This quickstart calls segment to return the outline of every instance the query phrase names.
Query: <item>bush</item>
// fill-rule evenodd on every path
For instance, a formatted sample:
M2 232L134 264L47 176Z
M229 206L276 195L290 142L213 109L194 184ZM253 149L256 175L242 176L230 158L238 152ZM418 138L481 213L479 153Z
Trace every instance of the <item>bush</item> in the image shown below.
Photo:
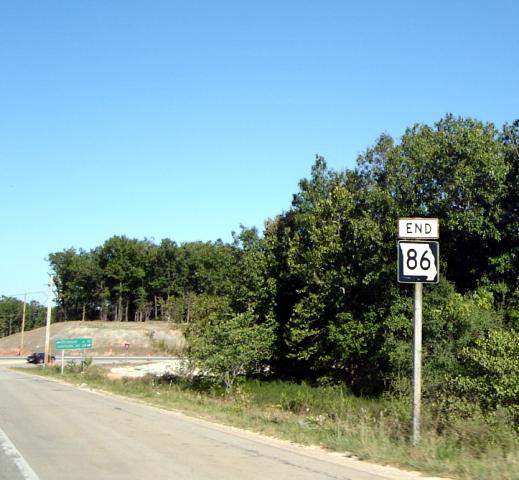
M494 412L499 409L504 409L511 415L516 427L519 427L519 332L515 331L494 330L488 333L485 337L478 339L473 347L466 347L461 351L460 359L464 368L464 372L451 380L451 387L457 395L477 404L485 413Z
M213 377L218 382L224 385L227 393L231 390L238 377L258 371L261 363L271 357L274 339L273 327L266 324L258 324L253 314L249 312L225 317L214 314L209 317L208 321L197 325L188 330L187 335L189 346L187 354L189 361L206 376Z

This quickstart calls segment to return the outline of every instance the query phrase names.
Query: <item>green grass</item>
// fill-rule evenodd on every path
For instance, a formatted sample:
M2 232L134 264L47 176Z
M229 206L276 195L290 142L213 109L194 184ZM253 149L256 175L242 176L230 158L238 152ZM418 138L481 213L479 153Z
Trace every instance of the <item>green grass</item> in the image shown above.
M187 414L289 440L307 445L318 445L329 450L344 452L361 459L425 472L431 474L469 480L519 480L519 438L504 418L496 417L492 424L479 418L453 420L442 426L442 434L437 433L440 419L434 417L427 405L423 406L421 443L416 447L410 446L410 406L408 400L384 398L380 399L357 398L342 387L312 387L308 385L276 381L272 382L248 381L239 385L231 395L225 395L222 389L204 383L192 384L172 379L159 381L151 378L140 380L108 380L100 368L89 367L82 374L77 367L70 367L62 378L67 382L87 384L95 388L144 401L165 408L179 410ZM60 376L58 369L48 368L37 371L44 375Z

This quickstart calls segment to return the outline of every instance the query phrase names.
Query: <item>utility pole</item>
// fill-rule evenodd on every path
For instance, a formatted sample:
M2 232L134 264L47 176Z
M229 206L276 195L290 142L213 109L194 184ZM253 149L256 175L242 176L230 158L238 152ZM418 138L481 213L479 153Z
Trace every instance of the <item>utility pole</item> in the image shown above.
M23 307L22 319L21 332L21 336L19 353L20 357L23 354L24 342L25 318L26 320L26 310L27 294L24 294Z
M49 285L48 289L47 310L45 338L44 362L44 366L47 366L50 362L50 328L51 324L52 302L52 289L53 283L52 276L53 275L49 274Z
M32 292L28 292L16 294L7 295L8 297L12 297L23 296L24 297L23 304L22 323L21 328L21 335L19 351L19 356L21 356L23 352L24 344L24 335L25 327L26 313L27 299L27 295L34 294L43 294L46 292L40 291L36 291Z

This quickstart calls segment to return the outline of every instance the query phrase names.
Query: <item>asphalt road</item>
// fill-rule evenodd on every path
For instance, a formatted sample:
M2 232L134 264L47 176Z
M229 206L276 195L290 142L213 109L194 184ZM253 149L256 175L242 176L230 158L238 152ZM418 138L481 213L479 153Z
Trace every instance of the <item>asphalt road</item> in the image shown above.
M293 446L285 442L270 439L229 427L225 427L107 395L94 392L0 367L0 480L170 480L254 480L258 479L295 480L409 480L423 477L389 468L372 465L313 449Z
M151 357L145 356L96 356L90 357L86 354L84 358L92 358L93 364L99 365L103 364L134 363L144 363L151 361L171 360L178 357L164 356L155 356ZM13 356L0 356L0 366L14 366L18 367L27 366L33 366L28 364L25 356L21 357ZM83 358L77 355L75 356L65 356L64 359L65 363L72 362L79 363ZM56 356L55 365L61 365L61 356Z

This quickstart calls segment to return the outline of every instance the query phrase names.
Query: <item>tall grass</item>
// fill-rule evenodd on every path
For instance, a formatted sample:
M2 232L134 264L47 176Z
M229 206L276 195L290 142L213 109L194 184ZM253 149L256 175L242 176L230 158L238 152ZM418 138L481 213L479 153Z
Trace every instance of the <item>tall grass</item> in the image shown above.
M240 384L229 396L220 388L205 382L191 383L174 378L158 379L151 377L139 380L108 380L99 368L91 367L84 372L69 371L65 376L68 381L84 383L115 393L140 399L166 408L177 409L189 414L240 427L305 444L318 445L326 449L342 452L361 459L419 470L432 474L467 480L519 480L519 437L504 415L497 413L492 421L477 415L468 419L452 418L447 422L439 416L431 405L424 404L422 408L422 431L420 445L413 447L410 443L410 400L405 398L383 398L371 399L354 397L347 389L335 386L321 387L277 381L248 381ZM46 375L57 373L51 369L45 369Z

